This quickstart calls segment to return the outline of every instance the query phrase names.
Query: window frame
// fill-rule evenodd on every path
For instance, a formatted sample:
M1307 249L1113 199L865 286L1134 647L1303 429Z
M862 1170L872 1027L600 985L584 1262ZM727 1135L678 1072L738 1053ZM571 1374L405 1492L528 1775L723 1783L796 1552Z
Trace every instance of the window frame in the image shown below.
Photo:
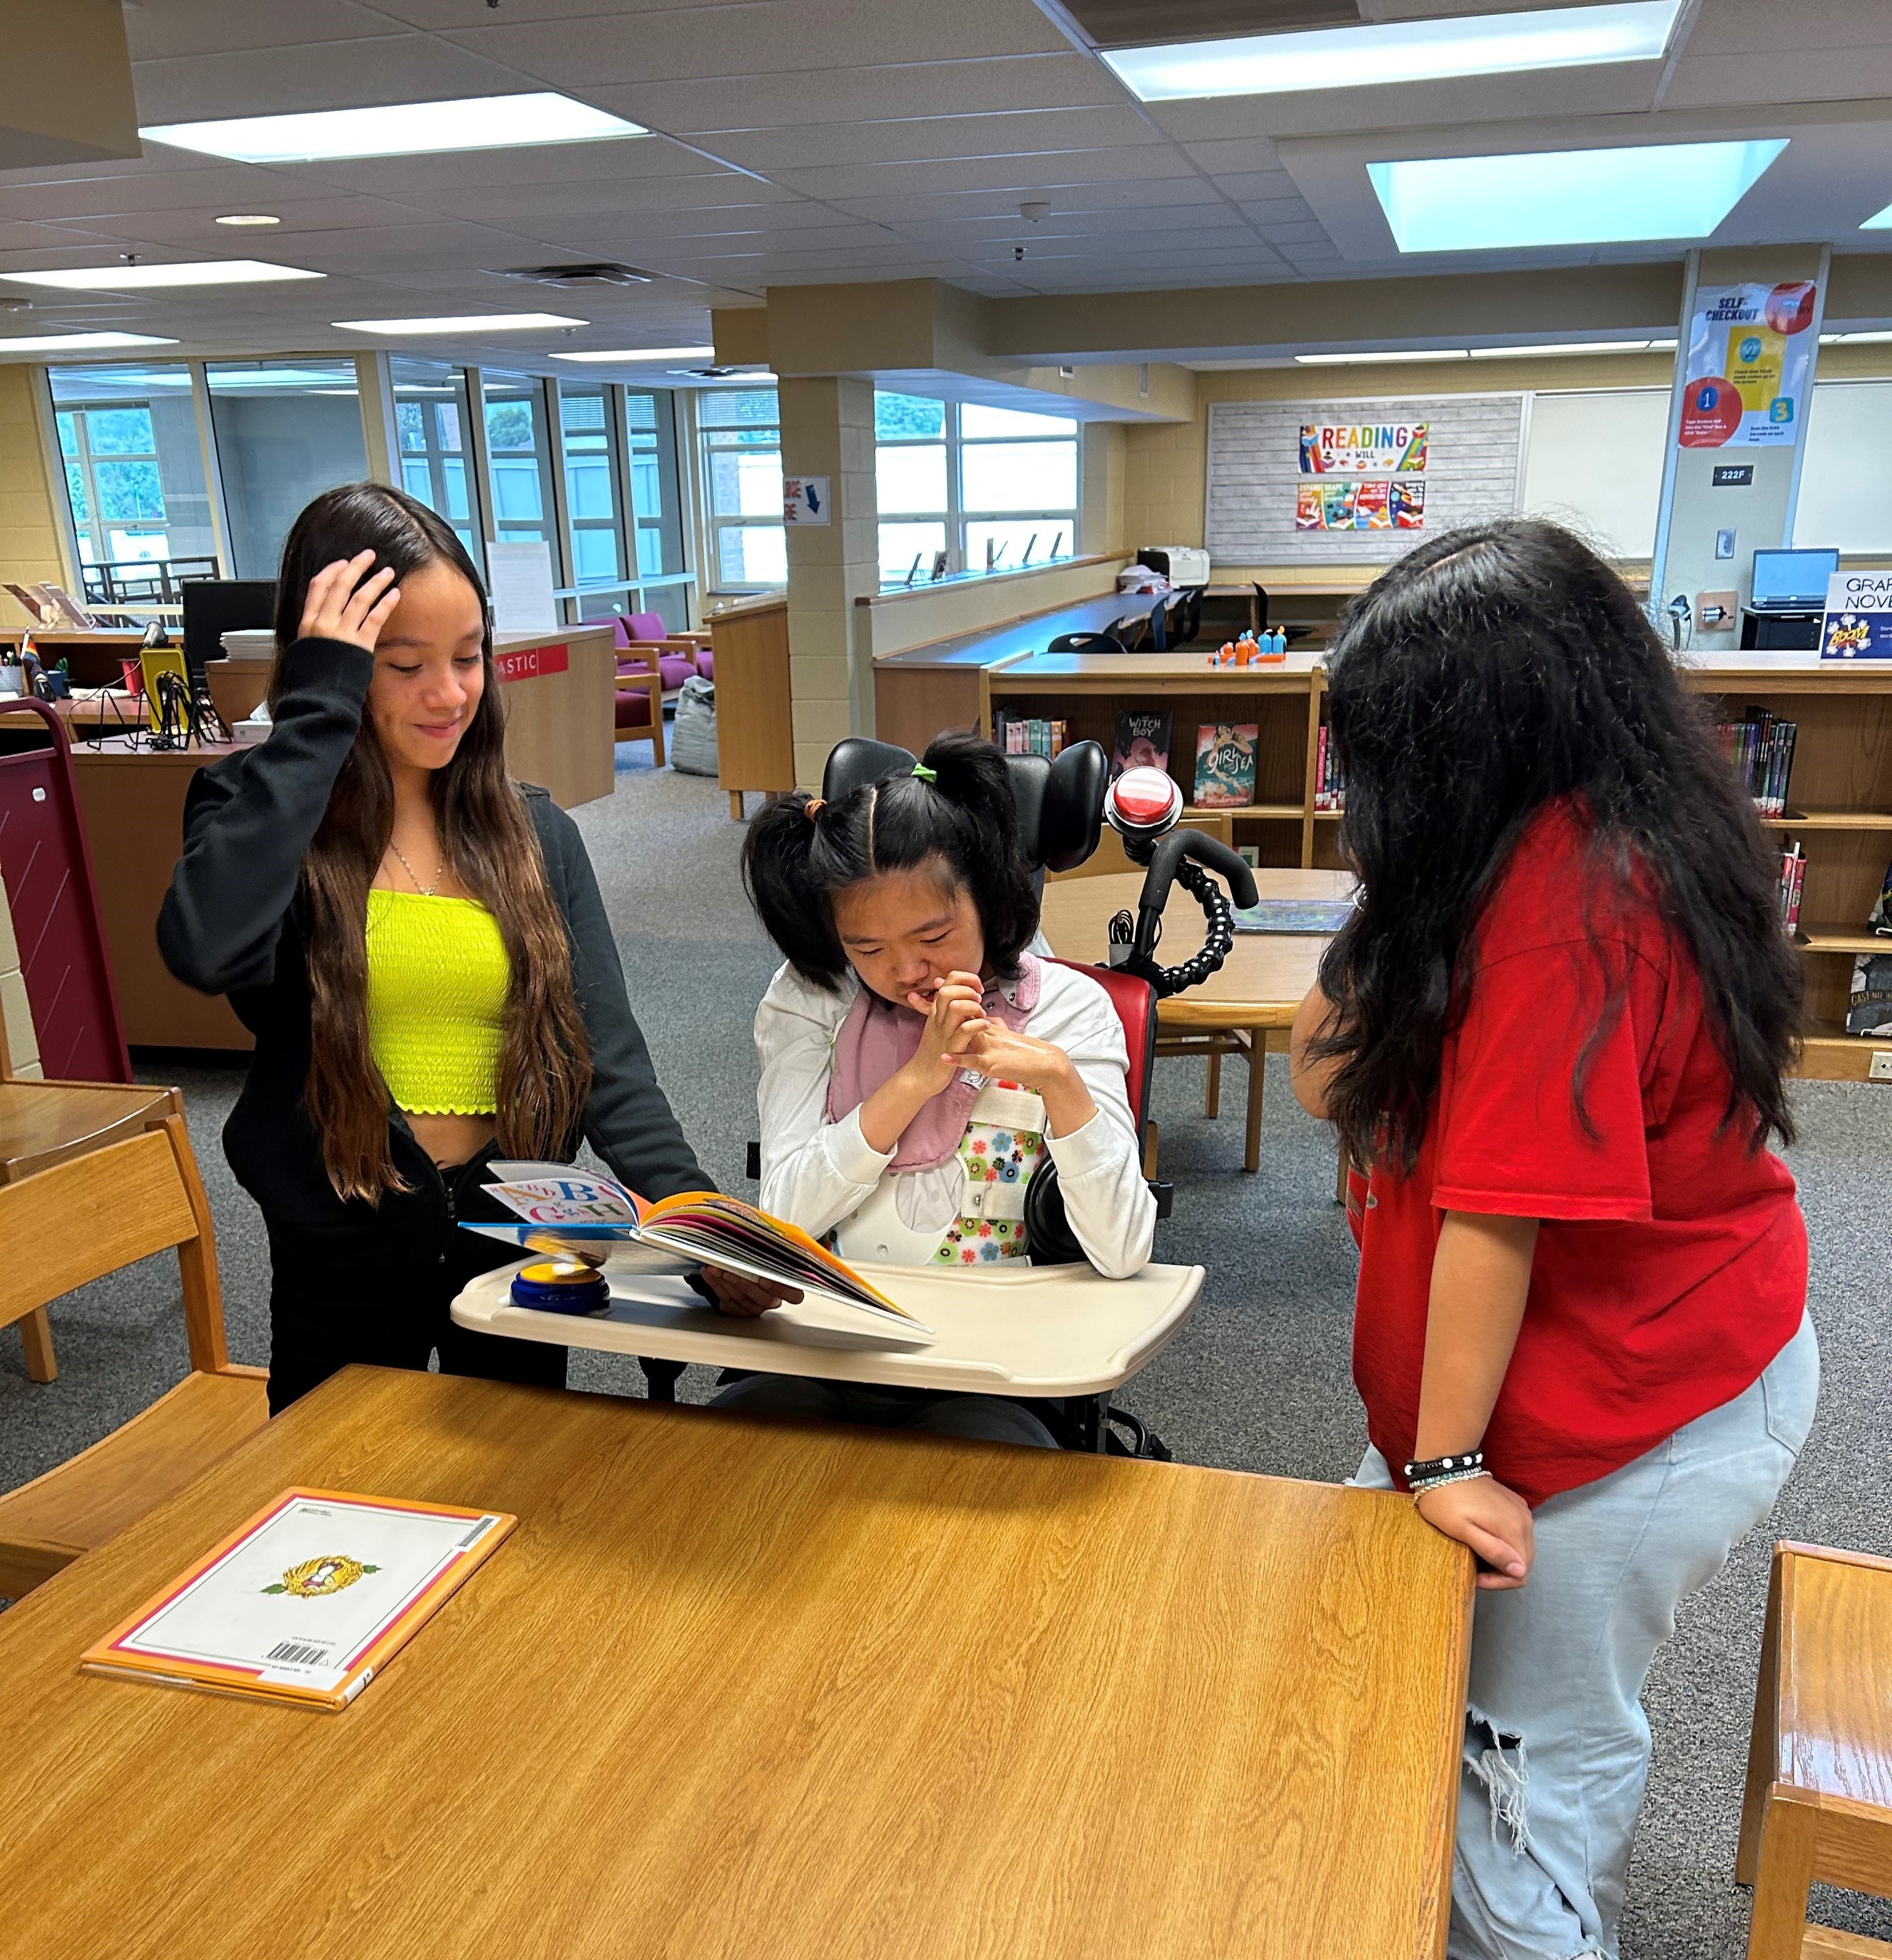
M781 530L786 562L786 527L778 507L774 518L719 512L716 500L715 461L717 455L767 453L767 447L757 442L733 440L740 434L768 429L774 435L773 452L780 460L781 448L779 395L773 387L738 390L713 389L698 390L696 404L698 450L701 478L701 503L708 574L705 590L720 593L752 593L781 589L771 581L733 581L724 578L721 540L725 530L745 529ZM708 425L701 419L704 399L735 393L765 393L776 397L776 417L772 422Z
M88 417L94 411L142 410L151 423L152 404L148 401L108 399L52 404L55 441L65 484L68 512L75 542L89 544L96 555L88 562L81 552L81 566L110 570L157 561L116 560L109 539L111 529L162 530L167 545L162 562L168 566L170 558L170 522L154 423L151 450L148 453L117 452L101 455L92 449ZM113 520L106 516L96 472L99 463L148 462L157 476L160 504L166 505L164 514L154 519ZM65 473L74 467L78 470L89 514L82 523L71 507L71 479ZM70 415L76 441L75 453L68 456L59 434L61 420Z

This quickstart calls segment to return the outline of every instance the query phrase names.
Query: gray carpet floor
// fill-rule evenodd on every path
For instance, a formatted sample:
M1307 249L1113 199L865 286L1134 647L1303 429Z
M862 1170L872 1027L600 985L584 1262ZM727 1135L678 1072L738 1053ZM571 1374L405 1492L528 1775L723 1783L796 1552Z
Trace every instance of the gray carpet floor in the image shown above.
M1747 1898L1731 1878L1770 1540L1778 1535L1892 1555L1887 1284L1892 1258L1885 1194L1892 1157L1892 1093L1860 1086L1804 1084L1794 1092L1804 1134L1789 1158L1800 1182L1814 1246L1812 1305L1825 1358L1819 1422L1771 1521L1742 1544L1727 1570L1684 1608L1676 1637L1658 1658L1646 1695L1655 1734L1655 1764L1634 1860L1622 1946L1626 1960L1726 1960L1744 1950ZM1177 1215L1160 1233L1157 1256L1207 1268L1205 1300L1185 1334L1135 1382L1124 1398L1188 1462L1336 1481L1357 1465L1365 1434L1347 1365L1354 1252L1333 1195L1334 1153L1325 1128L1302 1115L1271 1063L1261 1172L1242 1173L1239 1069L1232 1070L1219 1122L1203 1119L1201 1064L1174 1061L1159 1065L1155 1104ZM742 902L736 867L742 832L714 783L625 762L613 798L578 810L660 1075L706 1168L731 1191L753 1195L743 1175L745 1141L755 1132L752 1012L775 963ZM175 1264L167 1255L66 1297L51 1310L61 1376L49 1386L27 1382L17 1334L0 1331L0 1489L59 1462L142 1408L186 1370ZM181 1083L217 1226L231 1354L239 1362L267 1363L267 1254L259 1216L231 1179L216 1138L240 1081L240 1071L146 1056L145 1077ZM1822 1892L1814 1915L1848 1930L1892 1938L1892 1904ZM634 1363L577 1355L574 1386L639 1394ZM686 1376L683 1394L701 1399L708 1384Z

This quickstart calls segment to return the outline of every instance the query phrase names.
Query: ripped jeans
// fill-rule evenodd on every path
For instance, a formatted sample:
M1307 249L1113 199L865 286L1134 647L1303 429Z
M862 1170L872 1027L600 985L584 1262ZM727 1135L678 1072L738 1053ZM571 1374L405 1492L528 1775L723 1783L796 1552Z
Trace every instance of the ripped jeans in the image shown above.
M1792 1467L1812 1423L1818 1392L1819 1350L1810 1318L1750 1388L1609 1476L1552 1497L1535 1510L1534 1567L1525 1587L1476 1596L1448 1951L1452 1960L1576 1960L1576 1956L1615 1956L1630 1846L1650 1763L1650 1729L1639 1697L1656 1650L1673 1632L1678 1604L1720 1571L1737 1540L1766 1516ZM1367 1488L1391 1488L1385 1461L1370 1447L1354 1481Z

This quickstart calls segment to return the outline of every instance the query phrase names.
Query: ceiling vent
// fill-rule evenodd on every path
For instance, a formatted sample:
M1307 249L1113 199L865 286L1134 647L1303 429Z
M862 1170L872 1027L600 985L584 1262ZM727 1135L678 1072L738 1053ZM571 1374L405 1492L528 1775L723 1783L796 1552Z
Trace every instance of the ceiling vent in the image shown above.
M602 286L625 287L654 282L657 274L615 262L590 262L561 265L501 269L496 275L567 290L593 288Z
M740 377L758 377L769 371L765 368L752 363L738 366L707 366L669 371L678 375L710 380L718 380Z

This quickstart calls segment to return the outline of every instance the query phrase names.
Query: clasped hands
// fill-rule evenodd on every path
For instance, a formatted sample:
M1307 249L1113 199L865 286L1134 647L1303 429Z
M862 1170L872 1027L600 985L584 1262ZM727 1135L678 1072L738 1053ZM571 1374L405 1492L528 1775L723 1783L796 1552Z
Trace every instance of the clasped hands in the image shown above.
M908 1004L927 1017L918 1050L907 1065L913 1087L926 1100L946 1088L959 1071L967 1068L986 1077L1016 1082L1042 1095L1048 1086L1069 1078L1073 1071L1068 1057L1057 1046L1013 1030L984 1013L984 984L977 975L955 970L929 991L923 988L908 993Z

